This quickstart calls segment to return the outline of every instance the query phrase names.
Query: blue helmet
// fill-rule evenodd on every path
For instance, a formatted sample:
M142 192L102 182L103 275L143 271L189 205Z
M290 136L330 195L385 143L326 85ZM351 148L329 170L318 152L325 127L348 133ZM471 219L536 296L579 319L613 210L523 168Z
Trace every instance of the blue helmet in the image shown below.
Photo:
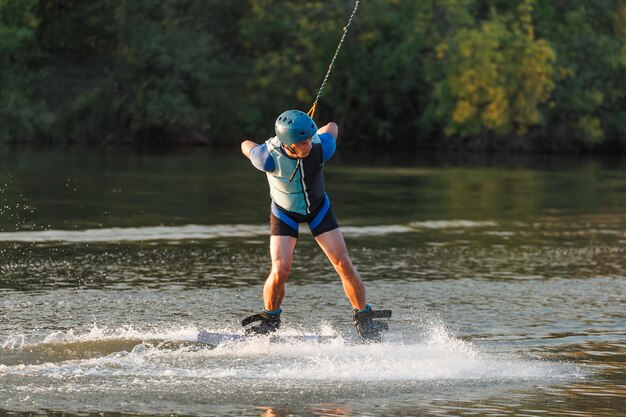
M306 140L314 136L317 131L317 126L310 116L303 112L298 110L289 110L282 113L277 119L275 125L275 132L280 142L288 145L292 145Z

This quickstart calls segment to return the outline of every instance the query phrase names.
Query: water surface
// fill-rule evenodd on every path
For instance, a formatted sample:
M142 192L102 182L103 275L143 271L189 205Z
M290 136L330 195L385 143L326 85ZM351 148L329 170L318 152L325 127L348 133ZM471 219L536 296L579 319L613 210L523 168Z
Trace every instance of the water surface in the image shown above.
M297 415L562 415L621 416L626 408L626 165L625 161L553 157L502 158L465 155L375 155L340 152L326 165L327 188L354 262L364 279L370 304L395 311L382 344L353 345L350 309L335 272L303 227L284 305L282 334L336 336L330 343L270 342L262 338L204 348L194 342L199 330L240 333L239 319L261 309L261 287L268 270L268 196L266 179L233 150L202 150L156 153L101 149L1 149L0 159L0 410L18 414L64 414Z

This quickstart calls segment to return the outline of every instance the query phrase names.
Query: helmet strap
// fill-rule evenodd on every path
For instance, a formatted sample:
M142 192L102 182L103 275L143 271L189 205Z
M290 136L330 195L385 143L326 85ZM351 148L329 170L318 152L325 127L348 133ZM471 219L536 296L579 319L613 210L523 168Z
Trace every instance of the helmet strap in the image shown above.
M291 147L292 146L289 146L283 143L281 143L281 146L285 149L291 154L295 154L295 153Z
M295 169L294 170L289 179L289 182L292 182L300 166L302 158L298 158Z
M294 170L289 179L289 182L292 182L300 166L302 158L298 157L296 165ZM292 149L291 147L286 145L283 143L281 143L281 146L285 149L291 154L297 156L298 156Z

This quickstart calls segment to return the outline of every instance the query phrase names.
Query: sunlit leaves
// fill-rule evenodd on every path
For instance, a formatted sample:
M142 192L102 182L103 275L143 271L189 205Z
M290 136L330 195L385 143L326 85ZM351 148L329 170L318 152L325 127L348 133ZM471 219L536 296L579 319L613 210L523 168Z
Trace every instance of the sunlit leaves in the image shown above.
M553 81L555 54L550 45L544 40L535 40L531 16L532 2L523 2L515 15L509 16L492 15L490 19L475 27L458 30L438 46L432 71L437 101L438 115L447 118L445 130L447 135L471 136L491 131L499 135L524 135L530 127L538 125L541 121L540 107L547 102L554 87Z

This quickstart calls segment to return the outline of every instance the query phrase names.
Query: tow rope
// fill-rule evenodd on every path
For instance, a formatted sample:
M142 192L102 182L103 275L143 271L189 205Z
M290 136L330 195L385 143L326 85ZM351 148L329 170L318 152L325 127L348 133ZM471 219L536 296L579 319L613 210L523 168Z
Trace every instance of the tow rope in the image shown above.
M346 25L343 29L343 34L340 40L334 55L330 63L326 74L313 104L309 111L307 113L312 119L313 117L320 97L330 76L332 70L337 57L347 34L349 28L356 14L361 1L360 0L356 0L356 3L351 15Z

